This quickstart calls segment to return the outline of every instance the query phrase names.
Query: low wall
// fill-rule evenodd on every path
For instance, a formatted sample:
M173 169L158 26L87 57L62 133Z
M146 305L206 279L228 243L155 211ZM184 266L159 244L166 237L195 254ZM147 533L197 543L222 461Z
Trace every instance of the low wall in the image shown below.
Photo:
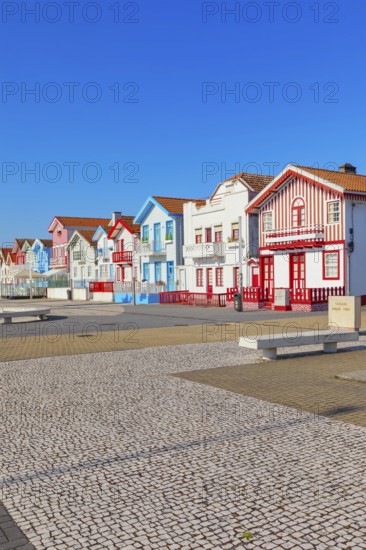
M89 293L88 289L84 288L80 288L82 289L72 289L72 300L80 301L84 301L89 300Z
M67 291L70 289L66 288L48 288L47 291L47 297L48 299L63 300L67 300L68 298Z
M113 302L114 300L114 296L113 292L93 292L95 293L91 293L90 296L92 301L105 302Z
M264 308L265 302L243 302L243 310L257 310L262 309Z
M147 304L159 303L159 294L144 294L136 293L136 305ZM118 303L133 304L133 297L132 293L114 293L114 301Z
M324 302L326 303L305 304L292 304L291 307L291 311L300 312L307 312L324 311L328 311L328 302Z

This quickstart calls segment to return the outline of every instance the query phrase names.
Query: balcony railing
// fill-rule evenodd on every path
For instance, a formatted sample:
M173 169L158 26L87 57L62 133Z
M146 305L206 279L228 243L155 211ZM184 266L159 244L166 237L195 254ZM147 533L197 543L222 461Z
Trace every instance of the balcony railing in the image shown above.
M211 243L203 243L188 245L183 246L183 256L186 258L198 258L217 257L221 257L225 256L226 243L222 242L215 242Z
M166 255L166 243L163 241L151 241L147 242L141 242L139 246L140 253L141 255L150 256L162 256Z
M280 228L269 230L264 233L264 242L268 245L278 244L278 245L291 243L301 241L320 242L324 241L325 234L324 225L309 225L300 227L288 228Z
M132 264L133 256L133 252L131 251L122 251L118 252L113 252L112 257L114 263L125 264Z
M85 257L84 254L80 251L77 251L73 252L73 260L75 261L79 261L83 259L84 261Z
M68 260L67 256L57 256L50 259L50 266L53 267L62 267L67 266L68 262Z

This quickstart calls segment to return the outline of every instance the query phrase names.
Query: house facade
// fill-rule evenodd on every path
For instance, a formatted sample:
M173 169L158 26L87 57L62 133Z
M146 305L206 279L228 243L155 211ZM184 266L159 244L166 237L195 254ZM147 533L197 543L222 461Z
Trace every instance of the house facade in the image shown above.
M97 243L92 239L96 231L80 229L74 231L66 248L69 260L70 277L73 289L87 289L89 282L92 282L98 279L98 269L96 249L97 249Z
M139 256L142 282L152 283L162 290L174 291L178 285L178 273L177 266L182 265L183 231L183 204L196 199L189 199L151 196L146 200L133 222L141 226Z
M12 252L15 256L15 262L16 266L22 266L26 264L26 254L28 250L30 250L34 242L34 239L22 239L16 238L14 241Z
M241 173L219 184L210 198L205 201L184 203L184 242L183 251L184 265L179 268L180 288L184 288L192 292L214 294L227 293L228 289L237 289L239 285L240 258L242 262L243 285L250 285L255 283L258 276L258 264L256 259L258 246L258 221L255 216L249 217L244 215L244 210L248 204L273 178L254 174ZM241 224L241 243L239 240Z
M42 274L48 272L50 268L50 259L52 251L52 240L48 239L35 239L30 249L33 253L32 258L32 270Z
M121 215L110 230L108 238L112 245L113 249L112 260L114 267L115 277L114 279L116 283L132 283L133 279L140 281L141 277L139 249L140 241L140 226L134 223L134 216L123 216Z
M79 229L93 231L93 235L99 226L107 227L111 219L105 218L89 218L77 217L55 216L52 221L47 231L52 234L52 251L50 261L50 265L51 269L69 269L69 264L67 246L74 232Z
M97 275L96 280L104 282L113 281L114 279L114 265L112 260L113 250L113 242L108 236L109 229L102 226L99 226L95 232L92 239L96 244L96 253Z
M259 258L259 283L257 288L244 289L244 307L265 307L306 311L327 309L328 295L366 295L366 281L363 274L366 266L366 240L363 236L365 232L366 208L366 176L357 175L356 169L347 163L337 171L324 170L309 167L290 165L250 202L246 210L249 215L259 216L260 239Z

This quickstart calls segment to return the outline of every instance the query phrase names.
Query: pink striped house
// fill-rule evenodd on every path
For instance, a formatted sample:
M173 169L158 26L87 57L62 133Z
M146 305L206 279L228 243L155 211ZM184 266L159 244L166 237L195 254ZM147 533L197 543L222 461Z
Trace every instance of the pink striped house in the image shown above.
M358 175L355 167L346 163L338 171L334 171L301 166L289 165L249 203L246 212L251 215L258 215L259 227L259 287L243 289L244 308L258 308L289 309L300 311L326 310L329 295L360 295L366 297L366 279L364 275L366 266L366 176Z

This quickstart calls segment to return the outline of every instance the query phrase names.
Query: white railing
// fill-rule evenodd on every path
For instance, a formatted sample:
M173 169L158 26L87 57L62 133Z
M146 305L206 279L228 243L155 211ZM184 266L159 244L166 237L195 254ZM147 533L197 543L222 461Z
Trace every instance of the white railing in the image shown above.
M266 231L264 234L265 243L270 244L288 243L289 242L306 240L307 241L319 241L324 240L325 233L324 229L324 225L315 224L305 226L289 228L278 228Z
M138 251L139 251L141 255L150 256L159 256L166 255L166 245L165 241L150 241L148 242L142 242L139 244Z
M217 257L221 257L225 256L226 243L220 242L215 242L213 243L203 243L188 245L184 245L183 250L183 256L187 258L196 258Z
M150 283L146 282L145 283L136 281L135 284L135 292L143 294L155 294L166 291L166 285L158 285L154 283ZM133 284L130 280L125 282L114 282L114 293L133 293Z

